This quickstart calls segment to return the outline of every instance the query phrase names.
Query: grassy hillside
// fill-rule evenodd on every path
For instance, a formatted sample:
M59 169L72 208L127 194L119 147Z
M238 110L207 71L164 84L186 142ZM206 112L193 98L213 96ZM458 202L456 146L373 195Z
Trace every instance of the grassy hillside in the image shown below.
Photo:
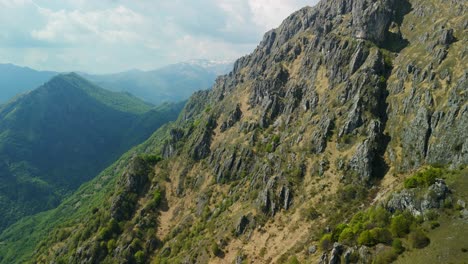
M165 123L176 118L183 104L166 105L155 108L130 95L105 90L94 85L74 73L56 77L37 89L19 97L0 107L0 212L3 216L0 220L0 231L21 217L57 206L64 197L94 176L132 146L143 141L155 130Z

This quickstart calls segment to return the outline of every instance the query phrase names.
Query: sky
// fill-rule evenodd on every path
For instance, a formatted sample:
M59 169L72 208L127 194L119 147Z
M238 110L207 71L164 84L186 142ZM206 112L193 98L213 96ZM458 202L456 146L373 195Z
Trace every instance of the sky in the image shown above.
M251 52L256 47L266 31L277 27L291 13L305 6L313 6L318 0L0 0L0 63L11 63L41 70L68 71L83 71L91 73L103 73L118 72L133 69L151 70L169 64L196 59L206 59L220 61L232 61Z

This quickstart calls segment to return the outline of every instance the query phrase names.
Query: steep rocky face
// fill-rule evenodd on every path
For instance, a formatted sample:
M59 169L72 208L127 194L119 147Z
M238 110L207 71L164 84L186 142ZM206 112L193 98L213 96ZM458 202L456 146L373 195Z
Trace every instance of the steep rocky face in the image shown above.
M330 224L341 220L393 189L407 173L426 164L439 163L454 167L466 164L468 159L466 81L466 17L463 0L450 2L410 0L350 1L321 1L315 8L306 7L291 15L279 28L269 32L253 53L238 60L230 74L220 77L211 91L198 93L192 97L178 121L145 145L146 152L161 153L164 159L154 167L145 186L134 200L135 207L127 218L116 217L105 210L99 211L100 220L84 219L101 231L104 221L116 220L123 229L112 234L112 239L89 235L77 239L79 247L87 250L94 261L123 262L149 261L190 263L251 261L268 263L279 262L317 240L320 233ZM84 261L72 241L48 242L39 247L35 256L38 260L65 259L75 262ZM331 252L322 255L322 263L338 263L341 255L360 255L362 260L371 261L369 248L363 247L357 252L345 251L338 243ZM107 196L103 208L118 197L126 185L122 179ZM155 190L160 190L164 199L159 208L146 210ZM304 254L303 259L318 260L319 254ZM124 179L129 175L122 173L114 176ZM62 256L53 255L61 250L67 253ZM395 202L394 208L404 206Z

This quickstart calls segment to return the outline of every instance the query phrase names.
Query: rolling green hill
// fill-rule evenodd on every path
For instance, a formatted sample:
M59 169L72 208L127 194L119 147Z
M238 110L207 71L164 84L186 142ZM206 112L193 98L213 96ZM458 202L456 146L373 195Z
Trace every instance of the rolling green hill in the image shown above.
M154 107L128 94L108 91L98 87L74 73L57 76L42 86L11 101L0 107L0 216L0 231L21 217L56 207L66 195L75 190L83 183L91 179L100 171L131 147L143 141L155 130L163 124L176 118L183 104L166 105Z

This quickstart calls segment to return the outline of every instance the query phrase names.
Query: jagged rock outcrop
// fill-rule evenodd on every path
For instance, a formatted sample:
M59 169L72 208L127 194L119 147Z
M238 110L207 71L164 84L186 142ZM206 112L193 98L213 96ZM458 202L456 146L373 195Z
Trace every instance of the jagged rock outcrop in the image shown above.
M143 195L146 191L149 183L148 174L150 169L146 161L139 157L134 157L124 171L120 180L120 185L122 189L112 200L110 211L111 217L119 221L130 218L135 209L138 196Z
M229 114L228 120L222 123L222 124L220 127L220 131L223 132L234 125L234 124L240 120L242 116L242 112L239 104L237 104L235 110Z
M208 157L211 152L210 148L213 131L213 130L216 126L216 121L213 116L209 116L204 124L199 124L203 126L203 127L200 133L197 138L195 138L192 149L191 154L192 159L196 161L200 160L204 158Z
M326 148L327 141L331 135L331 132L334 127L334 123L332 119L329 117L324 116L319 122L318 125L319 130L316 130L312 136L312 152L318 154L318 153L322 153Z
M177 146L176 144L184 137L184 131L180 129L174 128L176 129L171 129L169 133L170 139L165 142L161 151L162 153L163 158L169 158L175 155L176 154Z
M331 256L329 262L329 264L340 264L341 262L341 256L343 252L343 247L342 245L338 243L334 243L333 248L330 254Z
M372 262L375 250L371 247L349 248L337 244L332 251L310 256L294 250L296 245L301 248L334 216L348 217L353 208L365 209L379 191L394 188L387 182L397 183L402 179L392 175L404 175L429 163L456 166L468 163L466 71L452 67L468 54L462 45L460 17L453 17L446 33L439 24L428 30L427 23L434 17L435 24L446 23L438 15L429 10L421 0L352 0L321 1L315 8L306 7L288 17L278 29L268 32L253 53L238 60L230 74L218 78L212 90L195 94L177 122L168 128L161 139L154 139L151 145L161 147L165 160L154 169L155 174L149 186L165 186L167 198L161 206L162 227L144 227L144 217L139 213L119 217L129 229L116 241L122 250L134 239L146 239L149 234L158 233L161 245L152 253L143 246L135 247L158 260L193 263L205 263L222 251L226 262L259 261L274 262L295 252L304 258L321 256L320 263L339 263L342 258L358 258L364 263ZM439 180L426 192L419 189L407 189L395 194L385 206L389 211L408 210L415 215L422 215L429 209L438 208L449 198L447 186ZM136 196L135 205L144 208L155 194ZM383 177L395 177L388 181L380 181ZM115 257L109 256L105 260L113 261ZM437 0L438 6L443 8L441 0ZM450 1L457 7L461 3ZM122 188L125 181L118 181ZM292 241L287 245L283 241Z
M441 208L444 206L444 202L450 193L450 190L442 179L437 179L435 183L429 187L427 191L423 195L419 194L420 190L418 189L405 189L400 192L393 195L386 205L388 210L392 212L408 210L411 214L415 216L419 216L424 215L427 210L437 208Z
M367 182L373 175L376 175L374 165L376 161L377 157L381 151L381 146L383 145L382 134L382 129L380 121L373 120L369 125L367 132L368 138L363 142L357 146L357 149L353 156L351 157L349 165L352 170L355 171L363 182Z

